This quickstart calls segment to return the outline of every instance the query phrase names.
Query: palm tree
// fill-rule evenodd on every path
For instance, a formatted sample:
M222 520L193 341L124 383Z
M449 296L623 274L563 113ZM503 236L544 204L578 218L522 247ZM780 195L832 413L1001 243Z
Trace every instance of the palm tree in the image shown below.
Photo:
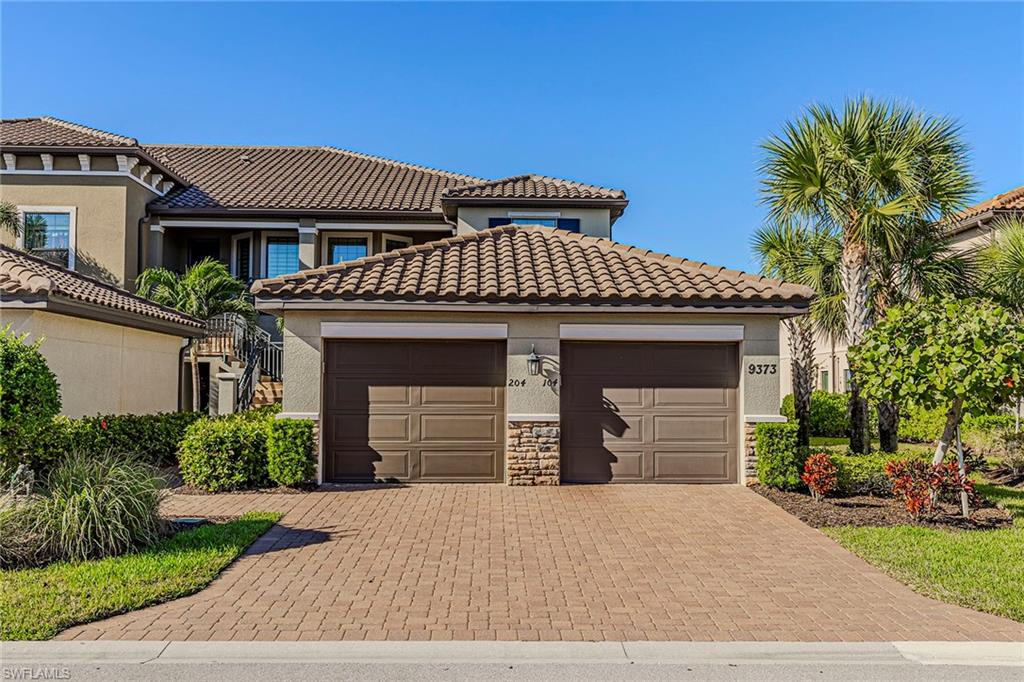
M236 313L251 321L255 318L255 311L245 283L231 275L227 267L221 262L207 258L186 269L185 274L179 274L163 268L150 268L141 273L135 282L138 294L158 303L205 321L221 313ZM200 403L199 370L197 345L194 340L190 345L190 360L192 368L192 381L193 409L198 411Z
M821 334L833 338L841 337L843 298L839 273L840 244L837 238L826 230L817 230L793 223L771 223L758 230L753 238L753 248L761 263L761 270L765 275L808 286L818 293L812 302L809 315L784 319L787 332L792 367L794 406L798 429L798 443L804 447L810 444L810 411L816 366L814 351L815 334Z
M1024 315L1024 216L1002 217L992 225L995 236L994 242L980 251L978 255L979 277L982 290L985 294L995 299L1002 305L1020 315Z
M20 212L15 205L9 202L4 201L0 203L0 230L8 232L12 234L16 237L21 235L24 228Z
M775 223L804 217L836 230L842 241L841 275L845 294L845 338L851 345L859 343L874 321L871 280L872 253L881 245L898 244L909 225L924 222L936 223L966 206L975 186L968 167L966 146L960 138L958 126L948 119L931 117L906 107L863 98L846 102L841 113L828 106L812 106L799 120L787 124L782 134L773 136L762 145L766 157L761 166L764 200ZM870 447L867 407L854 376L850 389L851 423L851 450L866 453Z

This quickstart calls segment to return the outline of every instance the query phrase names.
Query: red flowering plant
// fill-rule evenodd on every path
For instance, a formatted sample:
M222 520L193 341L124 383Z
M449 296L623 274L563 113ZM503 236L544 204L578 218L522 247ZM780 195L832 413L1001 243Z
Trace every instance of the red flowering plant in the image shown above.
M971 480L960 472L958 462L954 460L936 465L918 459L891 460L885 464L885 472L892 485L893 493L902 499L907 510L914 519L919 520L923 512L932 513L935 509L935 505L939 500L950 501L956 500L962 492L966 492L972 505L977 503L977 496Z
M827 452L818 452L810 455L805 462L804 469L801 479L807 486L813 499L817 502L836 489L838 482L838 469Z

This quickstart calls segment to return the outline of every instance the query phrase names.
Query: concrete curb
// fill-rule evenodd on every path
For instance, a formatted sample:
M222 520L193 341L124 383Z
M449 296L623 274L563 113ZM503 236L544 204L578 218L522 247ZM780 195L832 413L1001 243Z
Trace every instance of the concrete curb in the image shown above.
M984 642L879 642L875 643L703 642L356 642L147 642L129 641L59 642L0 642L0 659L4 665L100 663L113 664L291 663L532 663L622 663L763 664L912 664L917 665L1008 666L1024 668L1024 643Z

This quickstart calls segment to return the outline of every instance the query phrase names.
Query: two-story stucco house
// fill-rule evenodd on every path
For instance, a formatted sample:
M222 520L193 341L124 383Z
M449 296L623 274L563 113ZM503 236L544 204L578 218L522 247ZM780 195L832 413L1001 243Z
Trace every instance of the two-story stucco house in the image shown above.
M317 422L320 481L482 481L533 484L568 482L740 482L753 471L751 436L755 422L779 420L779 319L805 312L812 292L800 287L612 242L613 224L628 206L625 192L558 178L524 175L490 180L327 147L277 147L150 144L49 118L3 121L0 199L17 204L32 223L20 245L129 286L140 269L156 265L178 270L211 256L252 284L258 310L269 319L283 318L282 359L262 363L283 379L283 414ZM211 403L233 410L232 373L244 358L232 347L206 373ZM209 339L198 342L214 356L224 348Z

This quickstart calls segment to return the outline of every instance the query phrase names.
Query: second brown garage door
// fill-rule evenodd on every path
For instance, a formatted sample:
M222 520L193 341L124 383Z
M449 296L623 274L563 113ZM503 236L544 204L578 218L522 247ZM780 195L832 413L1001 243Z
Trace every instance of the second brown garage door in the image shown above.
M561 375L562 479L567 482L733 482L737 481L738 444L737 397L738 379L738 349L736 344L563 342L561 353Z
M336 482L386 480L419 481L502 482L505 428L505 342L477 341L327 341L325 348L323 450L324 480Z

